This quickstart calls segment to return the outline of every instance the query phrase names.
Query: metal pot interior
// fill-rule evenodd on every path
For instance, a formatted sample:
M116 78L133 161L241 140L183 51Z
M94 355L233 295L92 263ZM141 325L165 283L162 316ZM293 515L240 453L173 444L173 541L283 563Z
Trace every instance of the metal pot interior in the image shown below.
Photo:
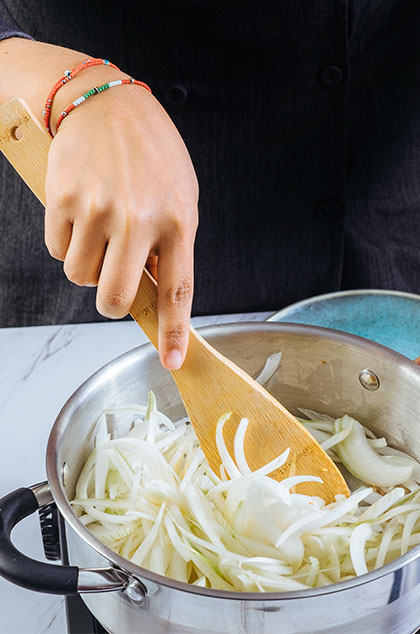
M347 413L367 425L377 434L385 436L390 444L420 460L420 368L406 358L379 345L358 337L322 328L290 324L254 323L215 326L201 329L201 334L217 349L254 377L258 374L270 354L281 350L283 354L279 369L267 386L270 392L292 412L298 414L298 407L305 407L337 417ZM185 416L185 411L170 373L162 368L157 355L150 343L125 354L106 365L89 379L73 394L60 413L51 434L47 451L47 473L52 492L61 512L74 530L100 552L120 565L123 560L101 544L79 523L69 504L81 469L92 448L96 420L103 408L145 402L150 388L155 392L159 408L173 419ZM360 372L366 369L373 371L379 379L380 385L376 391L369 391L363 387L359 379ZM162 580L159 576L125 562L125 569L149 579ZM128 433L131 421L130 416L111 430L115 437ZM412 551L399 560L401 565L408 557L418 556ZM178 587L186 585L166 579L166 584ZM359 583L358 579L345 582L345 586ZM218 591L200 589L200 593L217 593ZM313 595L327 588L309 591ZM365 577L378 576L377 570ZM385 568L397 565L394 561Z

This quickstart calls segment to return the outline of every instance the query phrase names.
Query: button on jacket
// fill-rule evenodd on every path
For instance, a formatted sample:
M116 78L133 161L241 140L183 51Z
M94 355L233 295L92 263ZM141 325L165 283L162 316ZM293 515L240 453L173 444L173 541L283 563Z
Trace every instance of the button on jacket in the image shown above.
M0 18L38 40L59 44L110 59L132 76L147 82L176 124L192 156L200 184L200 223L196 244L195 314L276 309L308 296L344 288L387 288L420 293L420 52L420 4L411 0L298 0L184 0L137 2L38 0L3 0L0 4ZM66 281L61 264L51 259L43 245L43 210L4 159L0 163L0 326L96 320L94 289L79 288Z

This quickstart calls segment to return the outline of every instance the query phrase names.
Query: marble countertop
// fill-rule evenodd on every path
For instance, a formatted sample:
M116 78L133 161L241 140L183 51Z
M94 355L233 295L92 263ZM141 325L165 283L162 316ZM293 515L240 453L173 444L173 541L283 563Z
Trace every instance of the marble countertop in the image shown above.
M45 480L45 452L50 430L61 407L78 386L97 369L120 354L147 341L146 337L133 321L106 323L0 329L0 428L1 434L0 497L22 486L29 486ZM31 592L13 585L0 577L0 634L66 634L64 598ZM12 535L16 546L31 557L43 559L43 553L38 518L36 513L19 524ZM193 318L193 326L238 321L258 321L266 319L271 313L255 313Z

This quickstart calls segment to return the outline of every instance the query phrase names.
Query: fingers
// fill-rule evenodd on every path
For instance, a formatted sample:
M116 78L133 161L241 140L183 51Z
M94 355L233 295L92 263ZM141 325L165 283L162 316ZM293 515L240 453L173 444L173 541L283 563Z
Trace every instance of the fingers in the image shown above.
M64 261L71 239L73 226L71 221L66 217L47 206L45 214L45 243L50 254L53 258Z
M46 201L45 220L45 242L50 255L56 259L64 261L71 239L75 215L81 203L77 190L69 186L68 182L63 181L64 174L60 167L63 163L63 156L56 156L56 146L53 142L49 152L47 175L45 185Z
M93 224L77 222L74 226L70 243L64 261L64 271L68 279L72 282L81 286L96 286L98 283L100 272L107 244L105 234Z
M107 317L114 319L122 318L128 314L137 292L144 266L150 250L150 244L147 239L132 241L116 234L112 236L107 247L99 279L96 302L98 312Z
M90 205L86 199L80 198L76 194L58 195L56 191L49 194L45 217L45 241L50 254L57 259L64 261L64 271L69 281L81 286L93 286L97 284L106 246L105 220L107 215L106 210L96 210L95 206Z
M159 353L162 364L168 369L175 370L180 368L184 360L188 344L190 315L193 293L193 240L185 237L180 241L163 243L159 251L158 268L158 280L159 342Z
M184 360L188 344L189 324L193 290L193 248L196 225L194 214L186 215L186 219L173 212L163 220L161 215L157 216L159 231L153 226L148 213L133 213L109 204L103 205L93 204L85 197L66 196L49 203L46 213L46 242L51 255L64 261L64 271L69 280L79 285L98 286L96 301L98 313L115 320L128 314L133 303L146 262L153 276L159 279L158 290L159 335L158 346L161 361L164 367L173 370L180 368Z

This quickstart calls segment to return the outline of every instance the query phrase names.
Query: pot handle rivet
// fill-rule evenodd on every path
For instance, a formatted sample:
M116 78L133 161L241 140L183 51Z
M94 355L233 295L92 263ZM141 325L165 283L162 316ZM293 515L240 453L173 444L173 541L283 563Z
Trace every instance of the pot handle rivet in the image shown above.
M133 579L127 586L123 592L125 596L133 602L137 603L141 603L144 599L146 594L144 586L137 580Z
M380 381L377 375L372 371L368 369L363 369L359 374L359 380L363 388L369 391L376 391L380 386Z

